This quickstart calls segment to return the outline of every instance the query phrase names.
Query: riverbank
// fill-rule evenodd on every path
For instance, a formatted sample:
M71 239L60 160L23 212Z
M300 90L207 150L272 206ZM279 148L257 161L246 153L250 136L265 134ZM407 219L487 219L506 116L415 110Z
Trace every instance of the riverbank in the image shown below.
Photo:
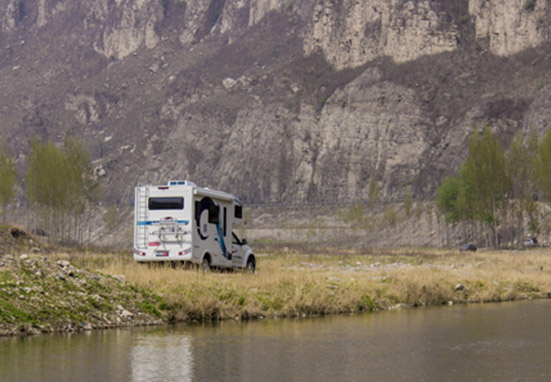
M144 288L125 282L124 276L103 274L76 267L66 260L52 260L49 256L23 253L15 256L9 255L0 257L0 335L24 335L57 332L70 332L117 327L155 325L163 322L163 316L159 309L163 307L162 299Z
M302 251L267 249L258 254L257 274L213 272L206 274L196 270L178 267L137 264L128 253L97 253L48 250L28 246L15 249L0 256L0 335L21 335L54 332L70 332L115 327L229 319L239 320L284 317L302 317L342 313L369 312L407 307L465 303L480 303L551 297L551 250L468 252L423 249L361 252L332 250L321 253L306 254Z
M196 270L136 264L129 255L90 254L67 256L73 263L107 274L121 274L131 283L159 295L166 304L166 319L173 321L193 321L282 317L297 317L394 309L402 307L466 303L480 303L551 297L551 250L543 250L464 253L454 250L407 250L359 252L331 251L306 255L289 251L268 251L258 254L258 267L255 275L238 272L204 274Z
M76 266L66 259L61 259L56 249L43 245L34 237L17 228L0 225L0 335L26 335L44 333L86 331L96 329L131 326L157 325L164 322L162 310L165 306L161 298L147 289L125 281L125 276L104 274Z

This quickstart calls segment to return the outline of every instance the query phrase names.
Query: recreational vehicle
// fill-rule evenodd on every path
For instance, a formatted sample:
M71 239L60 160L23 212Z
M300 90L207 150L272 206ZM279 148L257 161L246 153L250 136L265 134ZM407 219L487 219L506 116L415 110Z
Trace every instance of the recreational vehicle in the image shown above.
M199 265L206 271L213 267L230 269L242 268L254 273L256 266L256 259L245 239L241 240L231 229L243 220L243 206L239 198L231 194L200 187L189 181L171 181L166 185L145 185L135 187L134 246L134 259L139 262L169 261L188 262Z

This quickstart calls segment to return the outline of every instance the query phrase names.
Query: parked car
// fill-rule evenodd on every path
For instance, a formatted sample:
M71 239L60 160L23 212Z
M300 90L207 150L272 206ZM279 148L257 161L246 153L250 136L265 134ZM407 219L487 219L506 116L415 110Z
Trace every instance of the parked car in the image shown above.
M523 244L524 247L534 247L538 246L538 242L535 236L524 241Z
M465 244L460 247L460 251L469 251L476 252L477 248L474 244L467 243L469 244Z

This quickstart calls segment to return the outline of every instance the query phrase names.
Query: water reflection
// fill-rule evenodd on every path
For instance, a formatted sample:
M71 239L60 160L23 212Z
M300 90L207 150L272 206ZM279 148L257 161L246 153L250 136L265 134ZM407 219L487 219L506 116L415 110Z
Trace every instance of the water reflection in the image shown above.
M23 382L44 381L119 381L125 381L131 370L125 353L119 349L129 349L132 339L130 331L113 330L94 333L87 333L75 335L48 335L24 338L5 338L0 340L0 381L19 381Z
M136 336L132 344L130 351L131 377L131 382L140 382L145 381L154 382L159 381L170 382L174 381L185 382L192 381L193 356L190 336L180 333L173 333L169 335L165 332L159 333L142 333Z
M551 325L548 318L551 313L551 303L546 301L406 310L354 316L343 316L304 320L288 320L245 323L225 322L221 324L107 331L80 335L0 339L0 381L56 381L120 381L124 382L159 381L311 381L326 380L459 381L499 381L508 380L531 381L551 380Z

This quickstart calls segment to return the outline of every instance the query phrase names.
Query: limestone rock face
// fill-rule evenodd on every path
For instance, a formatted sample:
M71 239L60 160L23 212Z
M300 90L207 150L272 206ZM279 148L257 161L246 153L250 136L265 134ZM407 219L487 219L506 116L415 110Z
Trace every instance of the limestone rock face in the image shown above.
M159 39L155 27L164 19L163 4L161 0L119 0L115 1L101 0L88 0L83 7L77 2L69 0L58 0L54 1L40 0L29 1L17 0L5 0L0 2L3 11L0 15L0 22L1 30L6 32L13 31L17 25L25 21L27 28L39 30L49 25L63 23L72 24L71 28L76 27L83 34L80 39L88 39L92 37L93 48L99 53L107 57L116 58L123 58L134 52L141 47L152 48L156 45Z
M310 18L312 9L316 1L296 2L281 0L215 0L209 1L199 0L186 1L186 11L184 21L185 28L180 35L180 42L185 45L196 42L208 36L224 35L228 42L232 42L244 32L258 24L267 15L272 12L286 13L290 18L297 15L306 19Z
M169 171L185 173L192 169L195 174L203 174L204 179L193 177L201 183L211 183L208 173L219 174L217 180L219 185L256 200L343 200L366 199L370 175L380 176L384 196L390 197L399 195L399 184L416 178L421 168L422 155L429 145L425 135L430 121L424 116L414 90L383 80L377 69L365 73L328 98L321 112L317 114L308 103L301 105L297 114L280 104L265 104L252 100L244 105L230 124L214 114L209 117L189 111L180 117L177 126L166 139L165 150L177 157ZM153 172L144 176L158 176L160 181L168 175L160 164L152 167Z
M469 0L469 12L475 19L477 39L488 39L490 51L495 54L505 56L517 53L525 49L535 47L549 38L549 5L548 1L524 0Z
M285 5L285 1L281 0L257 0L255 1L251 1L249 13L249 26L252 26L258 23L268 12L279 8Z
M430 1L390 1L372 0L359 2L351 0L336 2L329 0L317 1L313 16L305 35L304 51L308 54L320 48L328 60L338 68L354 67L381 56L390 56L397 62L402 62L415 59L424 55L450 51L456 49L460 42L457 31L459 22L467 22L467 14L462 15L460 20L449 21L449 14L442 10L438 2ZM536 47L549 38L549 6L547 1L523 0L468 0L468 13L473 20L476 28L475 35L478 40L489 40L489 48L492 53L503 56L514 54L528 48Z
M434 1L393 1L373 0L365 1L345 0L341 2L322 0L317 3L313 17L305 36L304 51L308 54L320 48L328 61L338 68L355 67L381 56L390 56L397 62L412 60L424 55L454 50L457 44L457 33L455 24L445 25L439 12L433 8Z
M154 28L164 17L161 1L157 0L121 0L114 2L106 0L94 0L90 7L86 23L92 25L99 24L105 26L94 43L94 49L106 57L123 58L131 54L143 45L147 48L153 48L160 40Z
M312 180L313 185L328 185L321 193L324 200L342 200L367 199L369 177L379 174L384 196L391 197L399 191L399 184L414 180L419 172L423 153L429 146L426 135L430 122L423 114L414 91L395 83L377 80L377 72L366 72L329 98L319 118L320 139L319 152L316 163L316 170Z
M14 30L18 21L19 21L21 17L20 8L20 0L7 0L4 5L3 11L0 15L0 32L8 32Z

